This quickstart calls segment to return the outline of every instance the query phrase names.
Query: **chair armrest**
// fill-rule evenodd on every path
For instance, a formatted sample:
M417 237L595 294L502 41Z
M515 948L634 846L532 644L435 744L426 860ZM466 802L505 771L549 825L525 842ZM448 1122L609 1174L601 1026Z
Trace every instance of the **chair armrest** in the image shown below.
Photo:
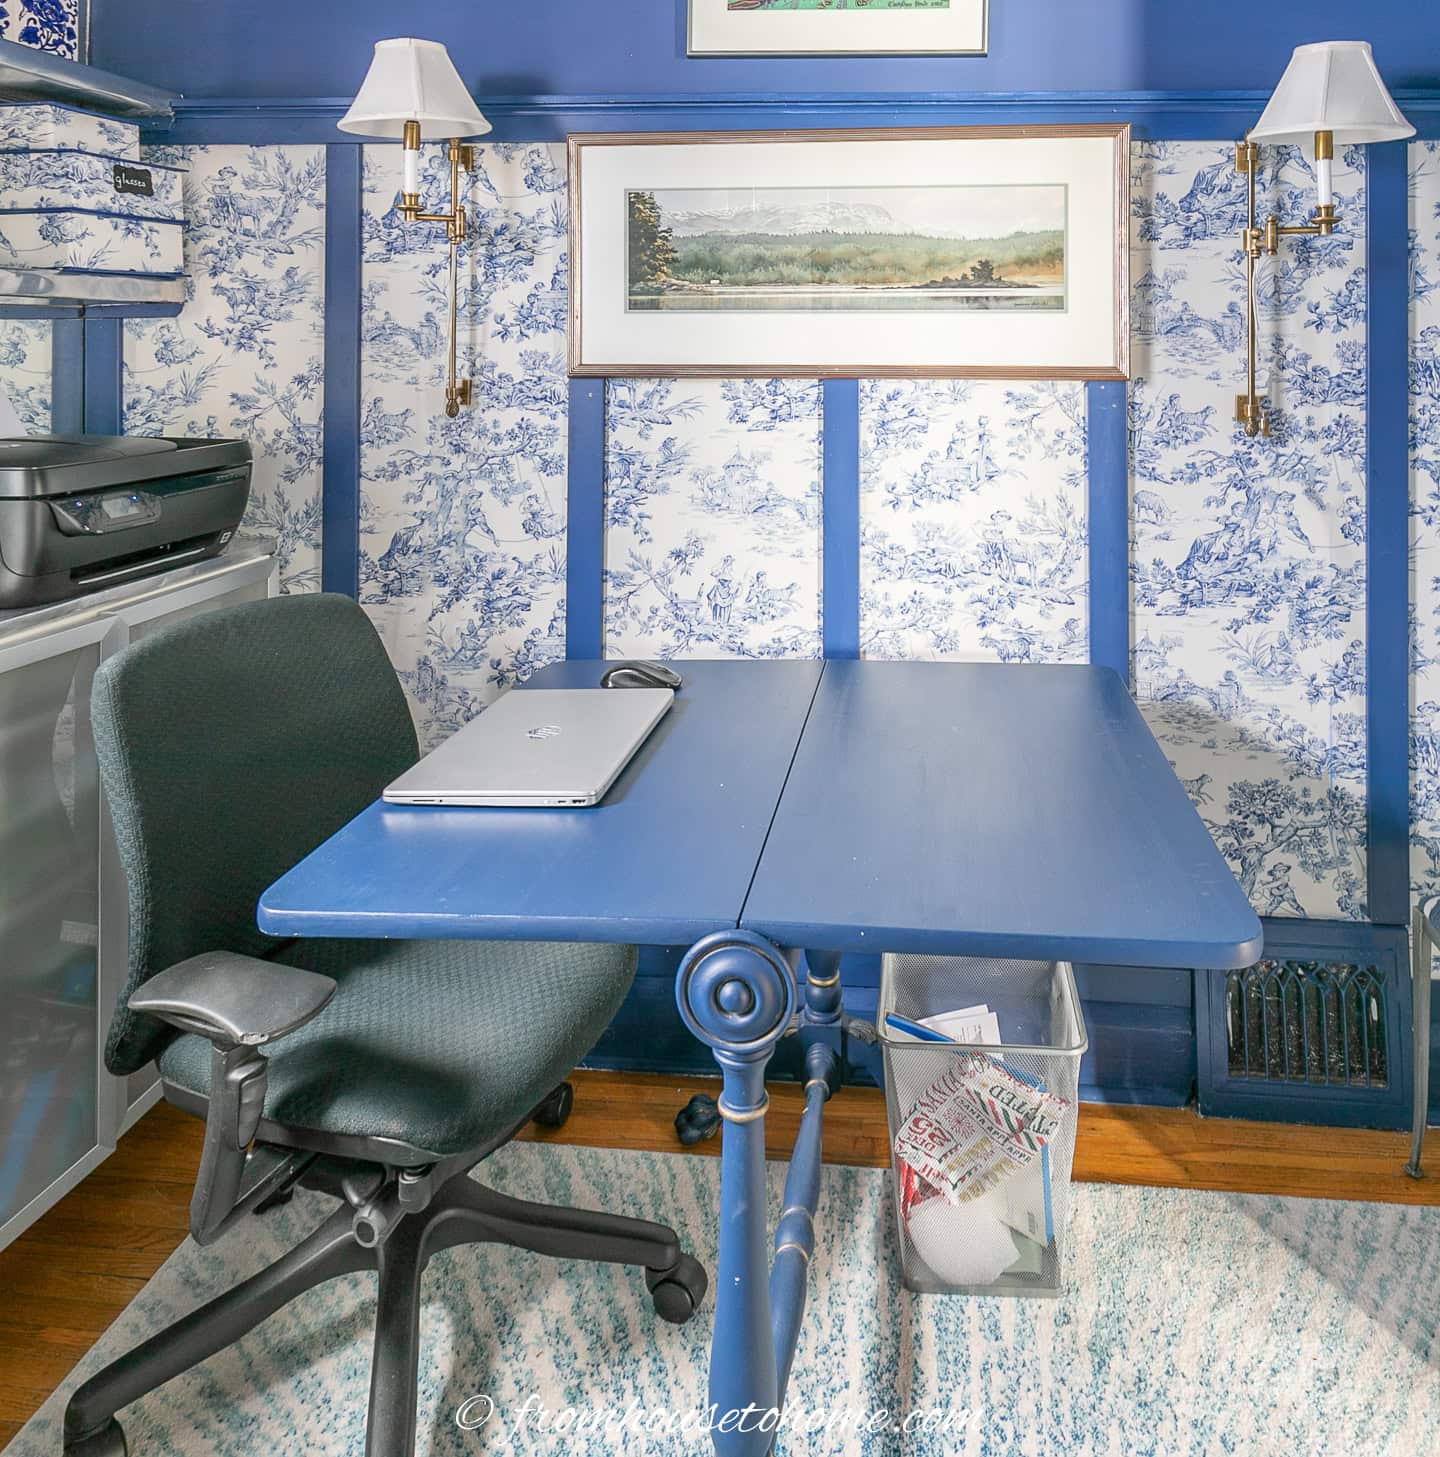
M336 991L336 981L324 975L230 952L214 951L191 957L154 975L129 998L129 1008L155 1017L185 1031L198 1033L218 1045L260 1047L306 1024L326 1006Z
M267 1087L267 1060L258 1049L307 1023L327 1005L338 986L333 979L313 972L224 951L212 951L189 958L152 976L129 1000L128 1007L211 1041L211 1072L204 1143L191 1206L191 1233L199 1245L208 1244L288 1177L295 1158L252 1146L264 1109Z

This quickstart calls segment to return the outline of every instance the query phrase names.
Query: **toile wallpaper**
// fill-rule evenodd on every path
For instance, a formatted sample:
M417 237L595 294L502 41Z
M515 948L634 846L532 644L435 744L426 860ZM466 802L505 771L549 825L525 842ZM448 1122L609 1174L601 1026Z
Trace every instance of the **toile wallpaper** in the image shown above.
M1084 662L1088 655L1085 387L1074 383L1025 385L963 381L878 380L861 385L860 645L867 657L994 659L1010 662Z
M51 429L52 369L52 323L41 320L2 320L0 324L0 390L13 408L27 434L46 433Z
M89 0L0 0L0 39L21 44L71 60L81 60L81 30L83 14L88 8Z
M821 394L818 382L786 379L664 380L609 381L606 402L605 656L690 656L819 657L821 649Z
M1235 240L1244 199L1226 142L1135 145L1131 253L1135 370L1130 409L1135 685L1148 719L1227 858L1262 914L1364 918L1364 432L1365 288L1362 154L1337 159L1336 186L1347 229L1329 240L1296 240L1262 275L1263 334L1277 426L1271 439L1247 443L1230 421L1242 350L1243 282ZM477 404L452 422L443 415L445 248L426 229L399 225L391 210L399 162L393 146L366 147L363 216L361 594L400 672L427 743L446 735L514 680L563 652L566 482L566 209L563 147L546 144L482 144L469 195L474 242L462 255L462 362L473 366ZM1087 654L1085 389L1072 384L870 380L861 384L861 642L866 655L1082 662ZM607 389L604 636L607 655L816 655L821 649L821 405L814 381L612 380ZM250 435L264 461L253 519L280 536L290 590L318 584L323 148L210 147L151 153L189 167L193 299L181 319L129 325L126 422L133 431L211 428ZM1411 149L1415 241L1414 498L1416 545L1415 880L1440 890L1440 215L1440 151L1431 143ZM1262 178L1265 197L1295 212L1308 205L1308 168L1285 152ZM444 192L439 148L426 151L426 187ZM34 369L38 410L48 364ZM25 351L5 327L0 350Z
M283 590L319 587L321 515L321 413L323 400L324 218L324 147L312 146L203 146L146 148L145 159L185 168L187 304L178 319L127 320L124 359L124 424L126 434L235 436L250 440L256 460L246 526L276 539Z
M28 433L43 433L50 429L51 367L51 324L47 321L0 321L0 385ZM21 44L72 60L79 60L81 10L88 0L0 0L0 39Z
M399 150L386 144L365 147L362 234L360 591L408 691L423 743L433 744L463 723L513 680L563 655L567 449L565 156L563 145L481 145L466 197L472 240L460 253L462 370L474 378L474 404L452 420L444 416L447 250L438 227L402 224L391 210L399 178ZM437 200L449 186L441 147L426 148L422 189Z
M1133 373L1129 422L1132 488L1134 684L1146 716L1239 880L1261 914L1353 919L1365 916L1364 454L1365 308L1363 148L1335 160L1336 201L1346 226L1329 239L1294 239L1260 274L1262 363L1275 416L1270 439L1246 440L1231 419L1243 355L1244 279L1235 240L1244 219L1245 195L1231 144L1137 143L1132 166ZM1265 149L1261 209L1300 216L1314 197L1309 165L1288 149Z

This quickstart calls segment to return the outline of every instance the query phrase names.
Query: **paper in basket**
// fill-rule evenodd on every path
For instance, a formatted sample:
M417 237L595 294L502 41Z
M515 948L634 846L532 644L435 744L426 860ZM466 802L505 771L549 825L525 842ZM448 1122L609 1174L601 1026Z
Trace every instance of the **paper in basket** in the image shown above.
M895 1138L894 1152L922 1178L953 1203L963 1203L1004 1182L1013 1174L1037 1163L1069 1107L1068 1101L1023 1082L992 1057L977 1053L959 1055L917 1100Z

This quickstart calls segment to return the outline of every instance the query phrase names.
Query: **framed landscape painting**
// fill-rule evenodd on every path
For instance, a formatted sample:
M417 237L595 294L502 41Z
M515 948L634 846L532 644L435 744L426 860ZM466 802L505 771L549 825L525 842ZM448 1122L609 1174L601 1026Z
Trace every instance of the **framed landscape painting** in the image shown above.
M570 137L571 373L579 375L953 376L1120 379L1128 374L1128 126L1100 125L752 133L598 134Z
M986 50L987 0L689 0L689 55L984 55Z

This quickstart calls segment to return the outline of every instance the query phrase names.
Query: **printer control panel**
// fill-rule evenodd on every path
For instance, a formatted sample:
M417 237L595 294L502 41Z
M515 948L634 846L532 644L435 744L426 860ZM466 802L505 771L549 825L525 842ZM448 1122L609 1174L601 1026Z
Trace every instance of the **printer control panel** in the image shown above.
M151 523L158 520L162 513L161 501L156 496L142 489L122 489L78 497L54 499L50 504L58 528L64 535L97 535Z

